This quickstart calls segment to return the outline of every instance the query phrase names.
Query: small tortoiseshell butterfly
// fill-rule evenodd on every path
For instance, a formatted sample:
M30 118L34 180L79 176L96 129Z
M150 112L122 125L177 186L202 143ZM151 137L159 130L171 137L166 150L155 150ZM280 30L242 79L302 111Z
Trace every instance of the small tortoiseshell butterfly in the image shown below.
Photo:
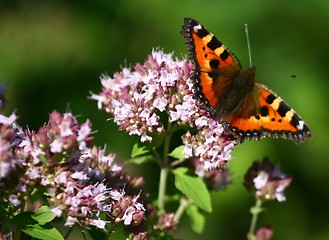
M259 140L266 137L281 138L290 139L296 143L300 143L311 138L311 133L309 128L296 112L290 107L278 96L264 85L255 81L255 68L242 69L239 60L211 33L208 30L195 20L190 18L185 18L183 27L181 33L185 39L189 49L189 56L194 65L194 72L192 78L194 85L194 94L197 100L204 104L206 110L213 116L218 118L225 127L226 132L242 142L245 140Z

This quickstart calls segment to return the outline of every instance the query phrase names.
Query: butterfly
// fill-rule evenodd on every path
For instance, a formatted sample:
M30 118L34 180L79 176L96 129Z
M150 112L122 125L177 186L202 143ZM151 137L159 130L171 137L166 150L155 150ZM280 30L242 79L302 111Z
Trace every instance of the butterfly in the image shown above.
M266 86L260 83L255 80L255 68L251 67L242 70L240 62L228 48L203 26L195 20L190 18L185 18L181 33L185 39L189 52L189 57L195 67L191 78L194 85L194 96L212 116L217 118L223 125L227 134L242 141L247 140L259 140L266 137L290 139L297 144L311 138L311 132L309 128L297 113L283 100L275 93Z

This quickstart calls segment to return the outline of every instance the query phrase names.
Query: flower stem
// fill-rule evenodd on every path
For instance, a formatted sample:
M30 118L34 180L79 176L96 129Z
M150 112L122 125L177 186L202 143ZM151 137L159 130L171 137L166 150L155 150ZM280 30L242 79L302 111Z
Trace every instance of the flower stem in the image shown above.
M74 228L72 227L70 227L66 233L64 237L64 239L68 239Z
M23 212L28 211L27 208L27 201L28 197L26 197L25 196L24 201L21 202L20 212ZM22 235L22 230L19 228L17 228L16 232L13 237L14 240L18 240L21 239Z
M160 176L159 188L158 197L158 204L159 210L165 210L164 207L164 200L165 196L167 179L168 173L168 154L170 142L171 135L172 135L171 123L169 120L164 141L163 157L162 160Z
M168 173L168 169L166 168L162 168L160 174L159 192L158 195L158 206L160 210L164 210L164 201L166 186L167 179Z
M255 234L256 226L258 218L259 213L263 210L261 209L262 201L260 198L257 198L255 206L251 208L252 219L251 222L248 234L247 235L247 239L250 240L255 240L256 238Z
M178 208L175 214L174 219L175 222L178 222L180 218L184 212L186 208L189 204L190 203L189 200L185 199L187 198L182 197L180 200L180 203Z

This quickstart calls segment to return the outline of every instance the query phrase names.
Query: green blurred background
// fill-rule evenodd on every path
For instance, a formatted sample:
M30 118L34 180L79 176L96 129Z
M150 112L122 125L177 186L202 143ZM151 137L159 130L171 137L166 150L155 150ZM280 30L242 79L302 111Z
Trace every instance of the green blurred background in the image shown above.
M117 153L117 159L122 160L129 158L130 147L136 139L119 132L106 113L97 109L96 102L88 99L89 91L100 92L99 75L106 72L111 75L122 66L144 61L153 48L159 46L167 52L175 52L176 57L187 53L187 47L179 33L185 17L193 17L202 23L229 47L240 60L243 66L249 66L244 24L248 22L249 28L253 63L257 68L256 79L267 85L276 92L303 117L312 130L313 140L298 145L286 140L265 139L259 142L247 142L238 146L233 154L233 160L229 165L234 182L226 191L212 194L214 212L208 215L204 234L198 235L192 232L187 217L183 217L182 226L172 233L182 239L244 239L250 223L249 207L253 204L253 199L242 186L243 174L254 160L267 156L281 166L282 170L293 176L294 182L287 192L287 201L282 203L269 203L264 206L269 209L260 219L261 224L271 224L274 229L274 239L329 239L329 160L325 152L329 137L328 87L329 37L329 2L324 0L302 1L293 0L213 1L209 0L153 1L112 0L104 1L47 1L1 0L0 5L0 82L7 84L7 113L17 110L20 125L35 129L44 124L53 108L63 112L67 109L80 116L81 122L88 118L92 120L97 144ZM158 171L153 166L154 178L158 177Z

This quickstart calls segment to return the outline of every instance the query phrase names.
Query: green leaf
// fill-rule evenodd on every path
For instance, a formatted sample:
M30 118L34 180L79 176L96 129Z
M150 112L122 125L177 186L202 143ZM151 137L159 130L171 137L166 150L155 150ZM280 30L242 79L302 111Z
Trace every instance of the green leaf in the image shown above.
M152 155L143 155L141 156L132 158L126 161L126 164L135 164L139 165L143 164L147 162L156 162L155 157Z
M52 226L50 226L52 225L48 223L43 225L38 225L38 224L26 226L26 227L21 229L22 231L31 236L34 238L40 239L51 240L64 240L64 239L57 229Z
M106 235L107 235L105 231L102 229L97 228L93 226L91 226L89 230L88 228L88 232L92 239L106 239Z
M7 214L13 207L12 205L11 205L7 202L0 202L0 220L2 215L3 216Z
M55 217L51 212L49 207L47 206L41 206L35 214L31 216L34 220L35 220L40 224L42 225L46 223L51 222Z
M186 210L186 214L189 216L191 224L192 229L197 233L201 234L204 230L205 224L205 218L203 214L199 211L198 207L193 204L189 204L189 205Z
M146 146L139 144L141 143L137 143L135 144L134 144L131 155L132 158L145 154L150 152L149 148L148 150Z
M111 233L109 238L106 239L117 240L128 239L125 233L124 228L123 226L118 226L120 227L115 227L113 231Z
M31 212L22 212L14 217L11 222L11 223L15 225L24 232L29 235L35 238L39 239L60 240L64 239L57 229L53 227L50 223L43 224L39 224L34 218L33 220L34 215L36 215ZM42 213L42 212L46 210L43 208L40 210L41 214L35 218L40 220L51 219L47 216Z
M33 213L31 212L23 212L13 217L11 221L12 224L20 227L28 225L32 225L37 224L37 221L32 218Z
M180 190L182 192L190 199L199 207L204 210L211 213L212 209L211 204L210 195L205 184L201 178L195 175L196 174L187 168L181 167L174 170L173 171L173 172L175 176L175 184L176 188Z
M168 154L169 156L180 160L185 159L185 157L183 153L183 151L185 147L186 146L182 145L176 148L170 153Z

